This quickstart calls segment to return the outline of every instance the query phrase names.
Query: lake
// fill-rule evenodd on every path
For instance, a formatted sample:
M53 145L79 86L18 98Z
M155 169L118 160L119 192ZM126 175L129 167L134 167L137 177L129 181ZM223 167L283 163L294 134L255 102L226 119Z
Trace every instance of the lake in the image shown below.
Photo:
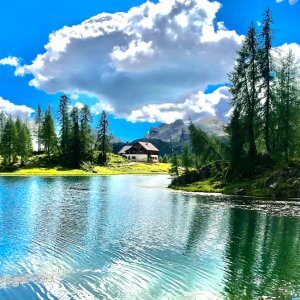
M151 176L64 177L47 178L39 177L0 177L0 299L214 299L252 299L262 296L290 299L290 292L300 289L300 207L298 202L277 201L274 206L268 201L233 198L217 195L194 195L173 191L166 188L170 180L167 175Z

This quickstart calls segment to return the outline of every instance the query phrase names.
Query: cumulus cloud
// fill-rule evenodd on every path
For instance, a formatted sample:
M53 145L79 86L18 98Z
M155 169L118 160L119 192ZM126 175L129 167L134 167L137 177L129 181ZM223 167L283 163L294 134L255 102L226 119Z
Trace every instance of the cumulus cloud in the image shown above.
M5 58L2 58L0 61L0 65L7 65L15 67L18 67L19 66L19 62L20 62L19 58L11 56Z
M132 111L128 118L131 122L146 121L155 122L160 121L166 123L171 123L178 119L186 121L190 119L197 121L202 118L209 116L216 116L225 122L230 115L230 108L229 101L231 97L228 87L223 86L211 93L205 94L199 90L196 94L191 95L182 102L172 103L150 104L144 106L140 109Z
M22 66L16 68L16 75L30 74L34 76L29 84L48 93L54 93L62 91L72 94L80 94L84 93L95 96L102 102L92 108L96 114L104 105L117 116L130 116L131 120L140 120L144 117L134 116L139 111L144 111L152 107L149 103L157 103L158 107L162 103L169 101L164 107L171 106L176 102L199 90L204 90L208 84L216 84L226 81L228 73L231 69L238 49L242 41L242 37L232 30L228 30L223 22L219 22L215 25L216 14L221 6L219 2L211 2L207 0L161 0L157 3L147 2L124 13L103 13L89 19L76 26L66 26L50 35L44 53L38 55L31 64ZM174 110L172 120L182 113ZM152 119L165 119L155 115Z
M290 44L286 43L274 49L273 54L275 58L280 58L278 57L287 55L290 50L291 50L294 56L297 63L300 64L300 45L296 43L292 43Z
M34 111L33 109L24 105L17 105L8 100L6 100L1 97L0 98L0 112L2 111L4 112L6 116L11 116L14 118L19 117L23 119L26 119L30 117L30 116Z

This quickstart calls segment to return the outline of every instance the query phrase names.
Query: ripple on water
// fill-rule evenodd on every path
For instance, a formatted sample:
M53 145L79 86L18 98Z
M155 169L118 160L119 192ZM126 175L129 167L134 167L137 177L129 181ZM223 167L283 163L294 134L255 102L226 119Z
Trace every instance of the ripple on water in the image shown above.
M153 177L143 176L118 176L114 177L64 178L44 178L0 179L0 298L17 299L216 299L239 297L249 299L261 296L283 297L300 286L299 263L300 249L300 206L298 202L270 201L230 198L221 196L187 195L160 188L167 185L169 178L162 176Z

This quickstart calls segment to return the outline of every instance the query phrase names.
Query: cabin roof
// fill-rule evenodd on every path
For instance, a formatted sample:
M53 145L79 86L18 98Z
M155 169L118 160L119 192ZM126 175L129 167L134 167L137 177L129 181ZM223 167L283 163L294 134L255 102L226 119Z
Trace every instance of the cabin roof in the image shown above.
M122 148L118 153L118 154L122 154L126 153L126 151L130 149L132 146L133 145L126 145L122 147Z
M152 143L146 142L141 142L139 141L137 142L133 145L127 145L123 146L123 148L117 153L120 154L126 154L134 145L139 144L146 150L149 151L159 152L159 148L158 150Z
M145 149L149 151L155 151L159 152L159 151L152 143L146 142L139 142L141 141L137 142Z

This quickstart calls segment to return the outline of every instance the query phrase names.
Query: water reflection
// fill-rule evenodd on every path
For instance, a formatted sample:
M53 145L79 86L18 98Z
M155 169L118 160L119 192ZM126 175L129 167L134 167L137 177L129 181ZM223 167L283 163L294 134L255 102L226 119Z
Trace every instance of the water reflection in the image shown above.
M298 207L291 209L291 216L285 211L285 216L270 213L270 207L260 203L253 206L246 201L229 202L227 198L198 196L179 193L163 188L168 182L167 176L117 176L111 177L41 178L0 178L0 298L17 299L55 298L62 299L176 299L180 298L215 299L251 299L262 296L287 297L291 291L300 287L300 218L293 216Z

